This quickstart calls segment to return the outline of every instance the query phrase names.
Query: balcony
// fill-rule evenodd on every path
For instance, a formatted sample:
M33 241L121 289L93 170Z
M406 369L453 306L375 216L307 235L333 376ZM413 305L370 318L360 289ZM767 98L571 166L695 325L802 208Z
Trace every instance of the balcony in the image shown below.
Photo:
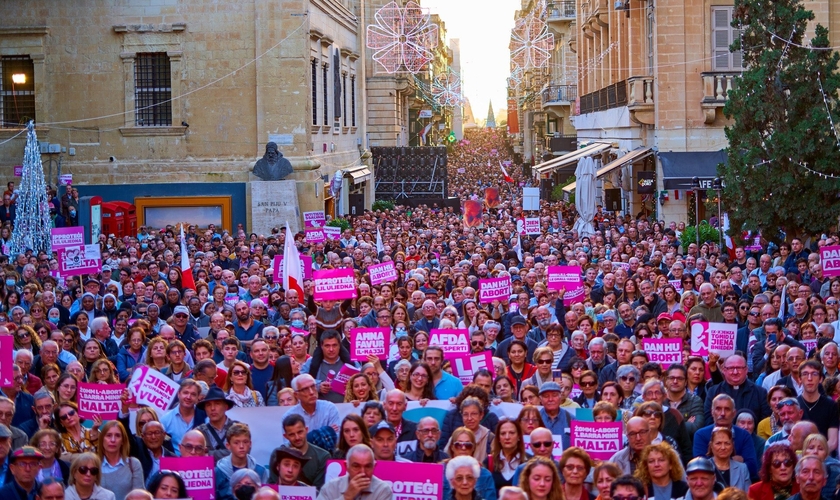
M718 109L722 109L728 99L728 93L735 88L736 82L735 78L740 73L726 72L711 72L707 73L701 73L703 83L704 97L701 104L704 114L704 122L709 125L715 121Z
M627 81L625 80L586 95L580 97L580 114L585 114L594 112L603 111L627 105Z
M573 135L561 135L550 136L545 138L546 146L547 150L551 152L555 155L560 155L577 149L577 137Z
M639 124L646 125L654 125L654 91L653 87L655 79L651 76L635 76L628 79L628 108L631 113L631 120Z
M544 108L552 106L568 106L577 99L577 85L550 85L542 90L542 107Z
M550 2L547 6L547 23L553 28L557 29L568 25L568 24L576 20L576 2L573 0L565 0L561 1Z

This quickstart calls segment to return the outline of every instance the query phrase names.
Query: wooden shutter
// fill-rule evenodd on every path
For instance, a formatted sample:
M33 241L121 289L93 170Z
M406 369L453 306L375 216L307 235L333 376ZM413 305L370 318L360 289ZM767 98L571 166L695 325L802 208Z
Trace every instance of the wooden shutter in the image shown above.
M737 71L742 69L743 60L742 51L730 52L729 48L734 41L736 37L740 37L741 31L736 29L731 26L733 7L729 6L712 7L712 68L716 71Z

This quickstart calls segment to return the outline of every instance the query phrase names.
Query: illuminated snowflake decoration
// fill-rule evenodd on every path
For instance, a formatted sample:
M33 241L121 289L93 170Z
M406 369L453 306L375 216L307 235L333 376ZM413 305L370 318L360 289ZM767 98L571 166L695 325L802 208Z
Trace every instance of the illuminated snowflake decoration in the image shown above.
M435 77L431 86L431 91L436 103L445 107L456 107L462 105L464 101L461 85L461 81L458 75L454 73L447 73Z
M514 89L518 89L522 83L523 79L523 72L522 68L517 65L513 62L511 62L511 71L510 76L508 79L508 87Z
M418 73L433 57L431 50L438 46L438 26L430 22L430 15L416 3L410 0L403 8L393 1L378 10L374 16L376 23L367 27L367 48L375 51L372 58L383 67L387 73L392 74L403 70L413 74Z
M518 20L515 26L511 31L510 49L511 53L511 60L522 70L545 67L549 62L554 45L554 35L550 33L546 23L532 15Z

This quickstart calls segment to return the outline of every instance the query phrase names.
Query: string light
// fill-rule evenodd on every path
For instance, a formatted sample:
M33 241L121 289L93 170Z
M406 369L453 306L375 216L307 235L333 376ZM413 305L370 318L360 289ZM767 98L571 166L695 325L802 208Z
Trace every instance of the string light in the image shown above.
M368 25L366 30L367 38L366 47L375 51L372 57L389 74L397 73L403 68L410 73L417 73L433 59L432 49L438 46L439 30L437 24L431 23L429 13L411 0L403 8L393 1L378 10L374 16L376 24Z
M20 194L16 202L17 214L14 223L14 227L9 246L9 255L15 256L21 254L30 249L37 254L42 251L51 254L51 218L48 204L44 174L39 145L36 134L34 121L30 120L27 126L27 138L23 163L22 175L19 187Z

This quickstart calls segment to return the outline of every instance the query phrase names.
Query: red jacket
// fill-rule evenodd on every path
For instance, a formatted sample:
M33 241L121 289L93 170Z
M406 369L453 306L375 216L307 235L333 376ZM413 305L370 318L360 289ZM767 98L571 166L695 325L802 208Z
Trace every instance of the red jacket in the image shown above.
M774 490L772 484L768 482L761 481L751 485L748 492L748 496L749 500L774 500ZM799 493L799 487L794 477L793 487L790 494L792 496Z

